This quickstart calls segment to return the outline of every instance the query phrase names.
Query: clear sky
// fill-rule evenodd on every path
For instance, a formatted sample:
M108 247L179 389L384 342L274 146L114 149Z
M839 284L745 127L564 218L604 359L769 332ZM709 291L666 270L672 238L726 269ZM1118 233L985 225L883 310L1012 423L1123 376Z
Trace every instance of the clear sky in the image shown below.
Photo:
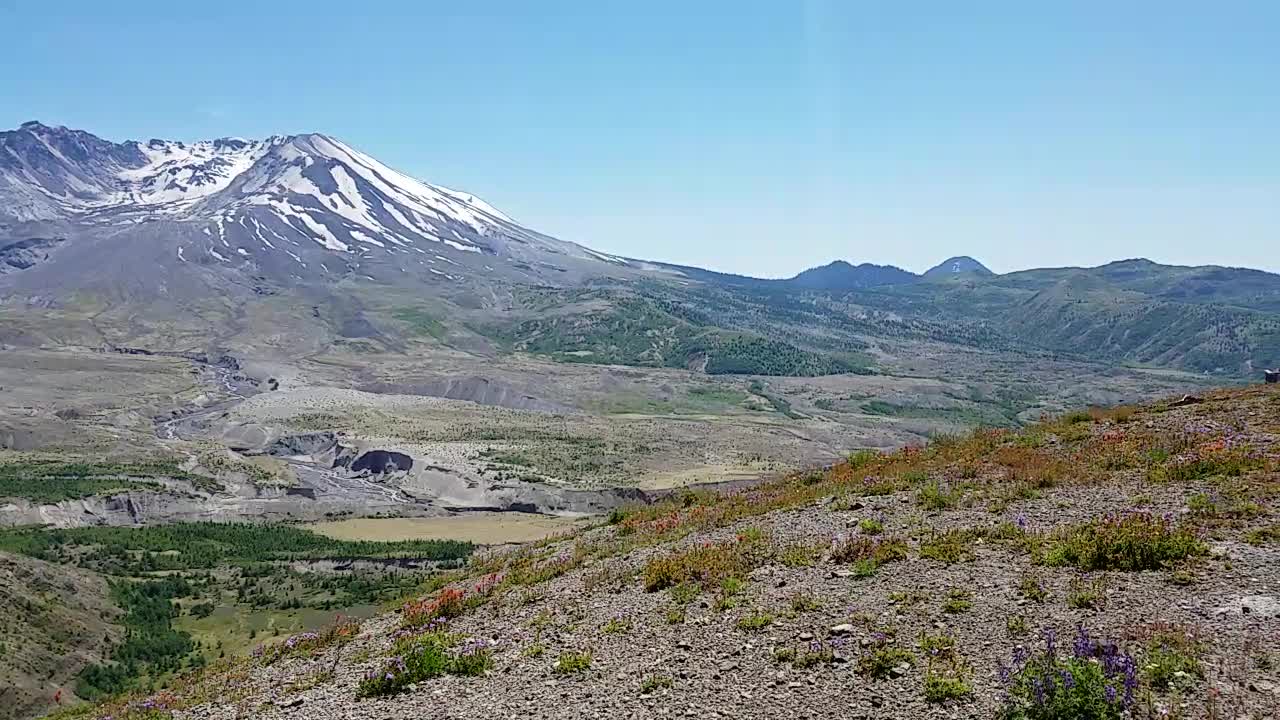
M835 258L893 264L920 271L949 255L971 254L998 271L1050 265L1086 265L1139 255L1166 262L1244 265L1280 271L1280 2L896 2L745 0L351 2L219 0L215 3L0 0L0 128L32 119L86 129L111 139L251 137L309 131L330 133L424 180L475 192L530 227L605 251L763 276L786 275Z

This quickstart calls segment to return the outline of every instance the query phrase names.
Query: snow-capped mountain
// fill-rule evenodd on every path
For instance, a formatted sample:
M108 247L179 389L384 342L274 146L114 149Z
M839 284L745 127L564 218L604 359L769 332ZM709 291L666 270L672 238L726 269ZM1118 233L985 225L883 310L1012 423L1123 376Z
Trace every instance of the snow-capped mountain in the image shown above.
M341 277L386 281L404 274L454 280L484 271L498 278L513 274L543 281L559 272L577 275L627 273L641 266L530 230L474 195L423 182L396 170L334 138L319 134L275 136L261 140L226 138L190 143L162 140L111 142L82 131L30 122L13 131L0 132L0 269L7 245L24 242L23 270L86 254L60 271L58 278L92 269L85 262L118 262L125 257L145 265L187 263L290 283ZM52 238L33 261L31 238Z

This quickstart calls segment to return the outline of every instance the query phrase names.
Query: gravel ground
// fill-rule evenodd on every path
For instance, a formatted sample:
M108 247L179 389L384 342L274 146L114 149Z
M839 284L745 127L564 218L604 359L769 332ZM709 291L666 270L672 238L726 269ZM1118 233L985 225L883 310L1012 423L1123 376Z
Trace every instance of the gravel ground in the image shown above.
M1171 570L1106 573L1105 603L1098 609L1069 608L1067 598L1078 570L1035 566L1029 555L997 541L974 543L972 560L948 564L919 557L919 540L931 532L1008 521L1044 531L1138 505L1153 512L1183 514L1198 493L1214 493L1214 478L1174 485L1145 483L1135 471L1115 471L1090 484L1066 484L993 513L983 505L938 511L922 511L913 491L866 498L852 510L825 498L807 506L776 511L682 539L677 547L730 539L753 528L778 546L799 542L820 545L841 534L854 534L861 518L883 518L884 535L909 538L911 553L864 578L822 556L809 568L769 563L751 572L735 608L717 609L709 592L689 603L684 621L669 625L670 592L645 592L638 575L650 558L673 551L673 545L644 547L594 562L535 588L515 589L450 624L455 633L498 641L495 667L482 677L444 676L385 699L356 699L356 687L363 674L381 664L400 619L394 612L366 623L356 641L315 658L294 658L249 670L235 691L174 714L192 718L579 718L988 718L998 716L1004 693L997 674L1016 646L1039 647L1038 632L1050 627L1069 639L1081 622L1096 636L1128 643L1154 622L1186 625L1207 640L1200 658L1204 677L1177 694L1161 693L1151 700L1154 717L1275 718L1280 710L1280 544L1251 545L1242 541L1247 530L1277 524L1280 484L1273 469L1264 469L1246 478L1268 496L1260 515L1214 527L1209 536L1210 554L1189 567L1194 581L1182 585ZM1233 435L1257 453L1276 459L1280 393L1257 388L1213 395L1205 403L1158 413L1144 411L1126 426L1158 433L1196 424ZM932 705L924 699L925 662L918 646L922 633L953 633L973 691L969 697ZM895 645L913 652L918 660L878 680L857 673L857 661L875 632L894 628ZM797 648L838 638L835 662L803 670L774 660L774 648ZM565 650L590 651L593 658L588 671L563 677L552 672L555 659ZM1041 578L1050 596L1041 603L1022 597L1018 583L1029 572ZM970 592L973 608L953 615L941 607L952 590ZM773 622L757 632L738 628L738 620L759 610L772 614ZM792 612L791 600L798 591L817 599L822 607ZM298 690L299 680L336 667L332 679ZM608 540L616 530L608 526L587 531L578 541ZM653 675L671 679L670 686L643 693L642 682ZM619 616L631 622L626 632L604 633L602 626ZM1018 635L1006 629L1009 617L1022 617L1030 632ZM1116 432L1109 423L1097 422L1092 433ZM534 645L545 647L540 656L529 656ZM1133 716L1148 717L1145 705Z

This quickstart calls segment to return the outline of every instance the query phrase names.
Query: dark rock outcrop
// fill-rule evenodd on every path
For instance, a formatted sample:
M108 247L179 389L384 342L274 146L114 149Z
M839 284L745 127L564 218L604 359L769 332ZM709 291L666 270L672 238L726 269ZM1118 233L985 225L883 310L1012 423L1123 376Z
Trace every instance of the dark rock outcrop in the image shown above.
M65 240L60 238L41 238L37 237L13 241L0 240L0 274L19 271L28 269L48 259L49 252Z
M409 455L393 451L379 450L371 450L361 455L352 462L349 467L351 472L357 474L384 475L399 472L410 472L413 466L413 460Z
M264 449L264 454L276 457L288 457L323 454L333 449L338 444L335 434L331 432L315 432L282 437L273 442Z

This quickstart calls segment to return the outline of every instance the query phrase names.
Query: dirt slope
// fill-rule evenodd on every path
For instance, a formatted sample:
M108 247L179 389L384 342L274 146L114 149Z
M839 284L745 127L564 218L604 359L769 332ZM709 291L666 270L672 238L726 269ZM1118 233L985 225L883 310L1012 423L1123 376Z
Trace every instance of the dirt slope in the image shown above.
M261 655L188 679L168 694L148 699L176 718L585 718L714 717L742 718L958 718L1023 717L1057 697L1081 704L1035 717L1141 717L1270 718L1280 711L1280 389L1259 387L1207 394L1201 402L1078 413L1019 432L981 432L887 455L864 454L830 469L724 496L693 495L615 515L612 522L571 536L477 559L442 590L373 621L268 649ZM141 696L96 712L137 718Z
M87 664L100 662L108 650L107 639L119 640L119 628L109 622L119 613L109 599L106 584L100 576L70 567L52 564L22 556L0 553L0 645L0 718L32 717L57 707L55 699L61 689L61 704L70 705L76 702L74 694L75 677Z

